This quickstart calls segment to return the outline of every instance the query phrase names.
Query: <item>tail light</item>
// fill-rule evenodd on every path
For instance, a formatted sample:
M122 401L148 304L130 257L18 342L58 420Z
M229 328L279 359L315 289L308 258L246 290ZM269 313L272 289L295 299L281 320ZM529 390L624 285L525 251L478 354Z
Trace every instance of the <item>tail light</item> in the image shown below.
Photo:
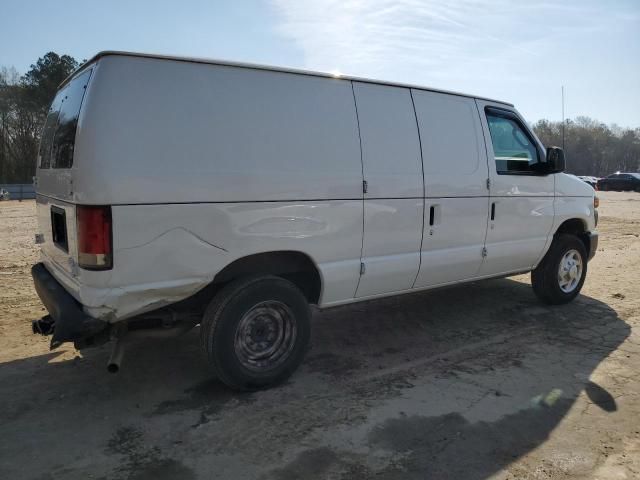
M78 206L76 210L77 224L78 248L78 265L82 268L90 270L106 270L111 269L113 265L112 246L112 227L111 206Z

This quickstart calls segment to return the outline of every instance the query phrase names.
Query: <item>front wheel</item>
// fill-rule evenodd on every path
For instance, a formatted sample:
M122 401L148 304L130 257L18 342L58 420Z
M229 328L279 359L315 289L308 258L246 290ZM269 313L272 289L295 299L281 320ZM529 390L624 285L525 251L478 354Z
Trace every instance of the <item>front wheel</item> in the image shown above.
M578 295L584 283L587 272L587 256L586 249L582 241L574 235L562 234L555 238L549 250L541 262L531 274L533 290L540 300L548 304L564 304L572 300Z
M201 325L201 342L204 353L220 380L232 388L240 390L255 390L275 385L287 379L301 363L308 346L310 334L310 309L306 298L296 286L283 278L272 276L254 276L231 282L217 294L206 309Z

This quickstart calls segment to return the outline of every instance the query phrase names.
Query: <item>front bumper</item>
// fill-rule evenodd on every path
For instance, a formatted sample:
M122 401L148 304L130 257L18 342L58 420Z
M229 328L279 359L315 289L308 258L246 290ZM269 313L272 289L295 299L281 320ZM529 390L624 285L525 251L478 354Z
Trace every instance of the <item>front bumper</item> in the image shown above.
M54 349L66 342L72 342L81 343L108 331L108 323L90 316L85 313L77 300L67 292L41 262L32 267L31 271L36 291L49 314L46 318L34 321L34 332L45 334L53 333L50 348ZM51 327L45 332L35 326L39 323L43 323Z
M589 241L589 245L588 260L590 260L595 256L598 245L598 233L589 233L587 234Z

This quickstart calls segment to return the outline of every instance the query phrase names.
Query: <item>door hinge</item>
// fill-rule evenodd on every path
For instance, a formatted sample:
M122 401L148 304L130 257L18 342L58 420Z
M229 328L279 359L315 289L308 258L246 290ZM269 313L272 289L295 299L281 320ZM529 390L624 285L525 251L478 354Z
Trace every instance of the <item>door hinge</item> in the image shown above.
M365 195L368 191L368 182L365 180L364 179L362 185L363 189L363 193L365 193Z
M486 181L486 186L487 190L490 190L491 181L490 178L487 178Z
M481 253L483 258L487 257L487 251L486 247L483 247Z
M362 261L360 264L360 275L364 275L366 271L366 268L364 263Z

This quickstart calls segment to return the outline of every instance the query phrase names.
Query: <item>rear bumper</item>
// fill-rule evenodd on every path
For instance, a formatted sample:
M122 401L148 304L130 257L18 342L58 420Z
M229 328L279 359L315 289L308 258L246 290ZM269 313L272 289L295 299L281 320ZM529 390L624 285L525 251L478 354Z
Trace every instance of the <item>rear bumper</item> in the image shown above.
M597 250L598 244L598 233L588 233L589 243L588 261L589 260L591 260L595 255Z
M32 267L32 275L36 291L42 302L49 313L51 319L46 322L51 324L52 332L51 349L56 348L65 342L81 342L102 333L106 332L108 328L108 323L90 316L83 311L82 307L62 286L51 274L41 262ZM38 330L34 326L34 331Z

